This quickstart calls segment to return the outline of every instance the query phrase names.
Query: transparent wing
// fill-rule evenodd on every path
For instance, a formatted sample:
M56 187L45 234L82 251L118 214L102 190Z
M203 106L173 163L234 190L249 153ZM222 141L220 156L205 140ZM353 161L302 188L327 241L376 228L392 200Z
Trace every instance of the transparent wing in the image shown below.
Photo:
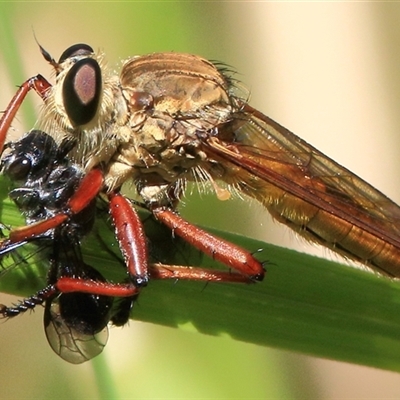
M98 333L85 333L74 328L63 319L61 315L58 300L47 301L44 316L44 323L45 331L48 342L55 353L68 362L75 364L79 364L87 361L100 354L103 350L108 340L108 328L107 326Z

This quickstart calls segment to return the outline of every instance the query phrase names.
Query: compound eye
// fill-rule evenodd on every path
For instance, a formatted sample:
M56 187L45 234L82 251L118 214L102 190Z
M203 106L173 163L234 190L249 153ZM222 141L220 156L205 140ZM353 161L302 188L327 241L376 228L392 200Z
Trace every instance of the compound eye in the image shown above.
M60 57L58 64L59 63L60 64L66 60L67 59L72 57L79 56L89 55L93 53L94 53L94 51L89 45L80 43L81 44L76 44L71 46L64 51Z
M63 85L63 101L66 112L71 122L75 126L80 126L89 123L94 117L97 111L101 95L101 88L102 84L101 71L99 64L93 58L85 58L76 62L67 73Z
M10 153L3 158L0 166L3 168L3 172L11 178L15 180L22 180L37 172L43 172L47 165L51 165L56 155L57 147L54 139L42 131L37 130L33 130L24 136L17 142L12 143L10 146Z

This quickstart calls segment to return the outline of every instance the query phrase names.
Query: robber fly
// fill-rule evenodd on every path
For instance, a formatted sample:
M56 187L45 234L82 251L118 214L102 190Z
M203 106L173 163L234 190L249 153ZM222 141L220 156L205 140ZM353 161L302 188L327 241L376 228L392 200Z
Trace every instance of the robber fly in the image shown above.
M56 80L53 86L41 75L29 79L19 89L0 120L0 142L5 141L5 136L19 107L29 90L34 89L44 101L39 125L59 143L65 141L74 143L68 156L85 170L85 175L77 191L68 202L68 209L40 223L12 232L6 244L20 241L63 223L72 215L78 213L100 193L107 194L118 240L122 249L130 276L137 286L145 286L149 279L146 246L135 219L136 212L118 192L124 182L132 181L139 197L156 218L188 242L252 280L261 280L264 275L263 266L248 252L208 234L179 217L175 210L188 181L210 183L224 198L231 193L240 192L261 202L275 218L308 239L319 243L347 257L361 262L386 275L400 278L400 208L381 193L269 118L247 104L246 100L237 95L235 82L227 69L194 55L174 53L157 53L129 58L124 62L119 76L105 66L103 54L94 52L89 45L77 44L67 49L57 62L41 47L42 56L55 68ZM77 283L58 285L61 290L90 290ZM111 294L111 289L95 291L99 294Z
M73 277L98 282L105 282L105 278L94 268L84 262L80 247L82 238L91 231L96 213L96 204L93 200L85 209L63 224L28 240L40 247L41 256L48 260L47 286L14 306L8 307L1 305L0 314L6 318L14 317L41 304L45 303L44 326L47 339L53 350L63 359L75 364L84 362L99 354L103 350L108 338L108 322L120 326L128 321L130 309L136 297L126 298L116 303L114 297L75 292L63 294L54 286L61 277ZM43 132L35 130L22 137L19 141L8 144L9 151L0 164L2 172L9 177L14 187L8 195L17 205L25 217L28 224L33 224L52 216L65 206L71 195L79 185L84 173L80 167L70 162L66 156L69 146L57 146L53 138ZM10 252L16 251L15 247L4 247L1 253L2 258Z

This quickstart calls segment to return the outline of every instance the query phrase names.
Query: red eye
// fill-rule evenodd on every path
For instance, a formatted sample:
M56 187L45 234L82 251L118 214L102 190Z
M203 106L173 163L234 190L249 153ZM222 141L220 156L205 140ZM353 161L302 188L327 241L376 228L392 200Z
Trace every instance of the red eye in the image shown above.
M95 117L101 96L101 71L97 62L90 58L86 58L75 63L69 71L64 80L62 93L64 106L67 114L73 126L79 126L87 124Z

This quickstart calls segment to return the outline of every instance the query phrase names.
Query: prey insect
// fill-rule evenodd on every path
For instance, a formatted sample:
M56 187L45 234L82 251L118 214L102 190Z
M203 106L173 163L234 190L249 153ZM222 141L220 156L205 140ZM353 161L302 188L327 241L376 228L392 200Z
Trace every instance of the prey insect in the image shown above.
M122 325L127 322L130 310L136 296L126 298L116 303L114 297L75 292L62 294L55 285L61 277L77 278L105 283L105 278L95 269L84 262L80 247L81 239L92 229L97 205L93 200L86 208L65 223L28 240L37 245L42 258L48 259L47 286L28 298L11 307L1 305L0 314L6 318L11 318L32 309L41 304L45 303L44 318L44 327L47 339L51 347L61 358L75 364L84 362L99 354L103 350L108 338L107 324ZM2 159L1 168L3 173L9 177L14 187L9 194L24 215L28 224L48 218L65 206L71 195L75 191L83 177L83 170L76 165L70 163L66 156L69 146L58 146L50 136L40 131L31 131L17 142L7 144L11 151ZM17 250L11 246L2 248L1 258ZM24 242L17 244L23 246Z

